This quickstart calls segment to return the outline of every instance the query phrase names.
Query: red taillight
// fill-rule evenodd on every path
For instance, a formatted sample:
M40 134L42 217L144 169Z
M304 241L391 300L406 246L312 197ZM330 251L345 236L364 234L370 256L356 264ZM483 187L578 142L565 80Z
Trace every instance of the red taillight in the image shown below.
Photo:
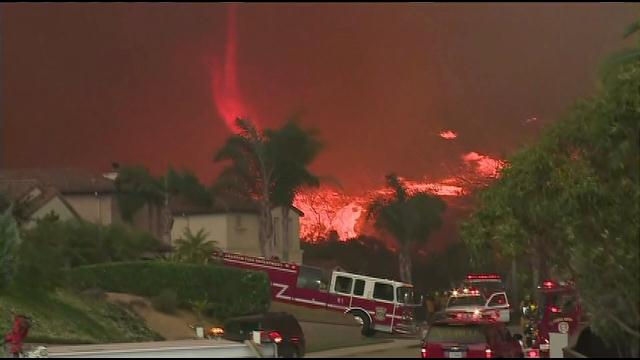
M548 280L543 282L543 287L546 288L551 288L555 287L555 283L552 281L551 281Z
M539 358L539 354L537 350L531 350L529 351L528 352L528 357L531 358Z
M283 339L280 333L276 331L269 331L267 332L263 332L262 335L262 341L267 342L273 342L277 344L282 343Z
M280 333L276 331L271 331L273 332L269 332L268 336L273 342L277 344L282 342L283 339Z
M422 349L421 347L421 352L422 358L427 358L427 351L425 347L423 347Z
M560 308L556 307L557 306L552 306L550 309L552 313L559 313L561 312Z
M486 348L488 349L485 349L485 358L492 358L492 350L490 348Z

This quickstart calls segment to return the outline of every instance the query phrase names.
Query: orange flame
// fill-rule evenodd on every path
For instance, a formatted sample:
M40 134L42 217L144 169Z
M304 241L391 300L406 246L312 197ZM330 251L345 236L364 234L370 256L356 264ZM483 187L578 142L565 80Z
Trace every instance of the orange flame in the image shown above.
M448 140L452 140L456 138L457 138L458 134L450 130L446 130L448 131L443 131L439 133L439 136L444 139Z
M498 159L491 158L490 156L480 154L476 152L470 152L462 156L463 161L475 169L478 174L485 177L494 178L498 177L501 169L506 165L505 161Z
M337 191L331 188L322 186L317 189L308 189L297 194L294 200L294 205L306 214L300 220L300 235L303 240L313 242L325 238L330 231L336 231L341 240L347 240L364 234L366 230L371 228L366 219L367 209L372 200L379 196L391 195L393 191L385 187L372 190L360 195L348 195ZM419 181L406 179L402 179L409 193L426 192L441 196L446 199L450 199L467 195L470 190L466 188L463 180L454 176L434 181L425 180ZM471 152L462 156L462 160L468 165L466 177L483 179L487 181L498 177L501 169L506 165L505 161L475 152Z

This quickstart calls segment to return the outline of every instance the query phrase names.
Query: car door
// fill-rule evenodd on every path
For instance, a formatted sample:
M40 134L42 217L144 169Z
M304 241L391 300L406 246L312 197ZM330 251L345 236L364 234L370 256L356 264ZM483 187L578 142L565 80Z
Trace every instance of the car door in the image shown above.
M510 320L510 307L508 302L507 297L505 292L499 292L490 296L490 297L486 304L487 308L497 311L499 316L498 321L508 323Z

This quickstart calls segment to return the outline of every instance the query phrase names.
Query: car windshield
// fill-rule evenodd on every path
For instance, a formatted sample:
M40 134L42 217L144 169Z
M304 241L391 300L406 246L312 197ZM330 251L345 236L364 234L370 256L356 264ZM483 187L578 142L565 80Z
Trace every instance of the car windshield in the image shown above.
M482 326L478 325L435 325L430 328L426 338L427 343L440 342L438 343L446 342L450 342L466 344L479 343L484 343L486 340Z
M485 299L481 296L459 296L455 297L451 297L446 307L465 306L481 306L485 305Z

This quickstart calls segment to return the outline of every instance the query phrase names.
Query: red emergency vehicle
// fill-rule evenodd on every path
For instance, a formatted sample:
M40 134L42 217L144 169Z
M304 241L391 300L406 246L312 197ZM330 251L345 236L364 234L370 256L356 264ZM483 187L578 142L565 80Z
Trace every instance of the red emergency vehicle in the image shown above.
M369 336L378 331L390 333L413 334L418 330L414 318L414 309L422 304L422 300L416 301L413 286L405 283L340 271L334 271L328 275L322 269L286 262L232 253L214 252L214 258L220 260L224 265L250 270L266 272L270 278L272 295L274 301L296 304L314 308L338 311L352 315L362 326L362 333Z
M535 343L530 349L526 349L525 356L530 357L549 357L549 333L566 333L571 337L577 335L582 325L582 321L583 313L578 294L572 282L558 282L551 280L545 280L538 286L537 301L539 305L536 324L536 334Z

